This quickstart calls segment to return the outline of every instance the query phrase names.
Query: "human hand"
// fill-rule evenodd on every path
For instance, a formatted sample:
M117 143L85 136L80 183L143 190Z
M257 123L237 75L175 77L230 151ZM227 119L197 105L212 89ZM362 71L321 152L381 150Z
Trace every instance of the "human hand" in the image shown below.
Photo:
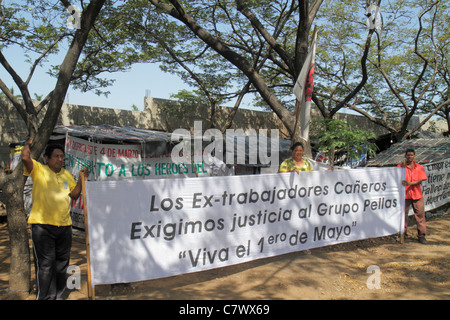
M79 173L79 174L80 179L83 175L86 178L88 178L89 174L89 171L87 167L85 167L81 169Z

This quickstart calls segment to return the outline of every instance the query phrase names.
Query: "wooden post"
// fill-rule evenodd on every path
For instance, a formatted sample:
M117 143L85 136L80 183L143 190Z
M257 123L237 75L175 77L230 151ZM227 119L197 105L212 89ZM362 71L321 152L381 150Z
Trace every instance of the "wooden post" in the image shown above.
M298 130L299 122L299 118L301 106L301 101L300 103L297 99L296 101L296 109L295 120L294 131L291 138L291 148L294 143L294 139L297 131Z
M91 299L95 299L95 291L93 286L92 285L91 275L90 254L90 247L89 236L88 223L87 204L86 197L85 180L85 176L81 174L82 184L83 208L84 212L85 236L85 240L87 259L87 264L88 286L88 298Z

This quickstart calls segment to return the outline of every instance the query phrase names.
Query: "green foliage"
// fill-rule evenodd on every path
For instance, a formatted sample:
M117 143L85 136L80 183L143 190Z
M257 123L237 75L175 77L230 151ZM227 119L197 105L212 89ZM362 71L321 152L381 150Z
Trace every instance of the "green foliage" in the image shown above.
M358 159L359 155L366 152L369 156L375 156L377 148L376 144L368 140L376 139L376 135L365 130L357 129L355 125L347 123L343 121L335 119L323 119L312 123L312 130L314 133L314 137L318 142L317 148L322 151L328 153L329 159L334 160L334 154L339 151L344 151L347 155L347 161Z
M175 103L171 103L165 104L161 106L161 111L169 118L181 119L196 116L200 118L206 119L208 116L207 107L209 103L201 93L194 91L182 90L177 93L171 96L178 101Z

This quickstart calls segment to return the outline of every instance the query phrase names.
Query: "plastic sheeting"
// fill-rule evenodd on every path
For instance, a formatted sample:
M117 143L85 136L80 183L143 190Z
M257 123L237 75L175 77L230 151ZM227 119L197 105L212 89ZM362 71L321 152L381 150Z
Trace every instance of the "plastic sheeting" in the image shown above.
M63 139L66 134L99 143L138 144L142 145L145 157L149 157L163 155L170 153L174 145L178 143L179 139L172 140L172 134L159 131L143 129L139 129L132 127L120 127L109 125L87 125L85 126L56 126L53 133L55 139L60 135ZM261 153L271 154L271 149L272 145L278 145L279 158L279 162L291 156L290 149L290 140L282 139L277 139L277 143L273 143L272 138L263 136L228 136L224 135L223 144L224 142L224 160L233 158L233 165L242 161L242 157L245 159L243 164L250 166L266 166L267 164L259 158L259 147L268 148ZM194 144L194 139L204 140L202 136L191 136L190 140L192 145ZM202 141L203 148L211 143L211 141ZM252 161L255 157L258 154L257 161ZM227 153L233 155L227 158ZM233 145L233 149L229 148Z
M406 149L411 148L415 150L416 156L416 161L421 164L432 163L441 160L450 158L450 138L421 138L415 139L405 140L394 144L388 149L379 153L375 158L368 160L367 166L373 167L397 166L404 158Z

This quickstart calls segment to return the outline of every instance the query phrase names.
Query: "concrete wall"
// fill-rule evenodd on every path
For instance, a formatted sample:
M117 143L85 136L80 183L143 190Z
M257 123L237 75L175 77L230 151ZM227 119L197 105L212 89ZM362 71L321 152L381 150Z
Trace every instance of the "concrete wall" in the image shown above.
M25 139L27 132L26 128L23 121L20 117L14 106L5 98L0 97L0 166L4 168L9 166L9 159L10 149L9 144Z
M207 129L210 121L206 120L208 115L196 113L190 116L184 117L182 121L175 119L168 119L161 110L161 106L165 104L174 104L178 103L177 101L145 97L145 108L144 112L148 112L152 118L152 124L158 126L158 130L171 131L176 128L192 128L194 120L203 119L203 128ZM279 129L280 137L284 138L289 137L288 131L279 119L274 112L255 111L246 109L239 109L234 119L232 127L234 129L240 128L244 130L265 128L270 129ZM348 122L354 123L357 128L371 131L378 135L388 133L385 129L376 125L363 116L352 114L339 113L335 118ZM226 119L231 109L227 107L218 108L222 119ZM312 121L318 120L322 118L321 113L316 109L311 110L311 117Z
M178 128L185 128L193 131L194 121L202 120L202 128L205 130L210 128L209 111L204 108L199 108L189 112L181 117L175 117L169 118L163 111L163 106L179 104L178 101L145 97L144 112L150 114L153 129L171 132ZM278 118L274 112L267 112L244 109L239 109L234 117L231 129L242 129L246 134L251 134L250 129L255 129L257 134L259 129L278 129L280 134L283 138L288 136L288 132L282 123ZM217 107L217 111L219 122L224 124L233 108L225 107Z
M134 111L78 105L63 105L58 123L64 125L87 125L108 124L116 126L130 126L143 129L150 129L170 132L178 128L184 128L192 130L195 120L202 120L202 128L205 130L209 128L209 123L204 114L193 112L181 119L169 118L161 111L161 105L179 103L174 101L149 97L145 97L144 111ZM27 136L27 131L23 121L13 105L5 98L0 98L0 166L5 167L9 166L10 143L16 143L24 140ZM258 133L258 129L268 129L279 129L279 137L286 138L288 132L281 122L273 112L254 111L245 109L239 109L235 117L232 129L240 128L249 133L252 128ZM372 131L378 135L386 133L384 129L375 125L362 116L346 114L339 114L337 118L355 123L361 128ZM232 109L226 107L217 108L223 120ZM312 110L312 121L322 118L317 110Z

